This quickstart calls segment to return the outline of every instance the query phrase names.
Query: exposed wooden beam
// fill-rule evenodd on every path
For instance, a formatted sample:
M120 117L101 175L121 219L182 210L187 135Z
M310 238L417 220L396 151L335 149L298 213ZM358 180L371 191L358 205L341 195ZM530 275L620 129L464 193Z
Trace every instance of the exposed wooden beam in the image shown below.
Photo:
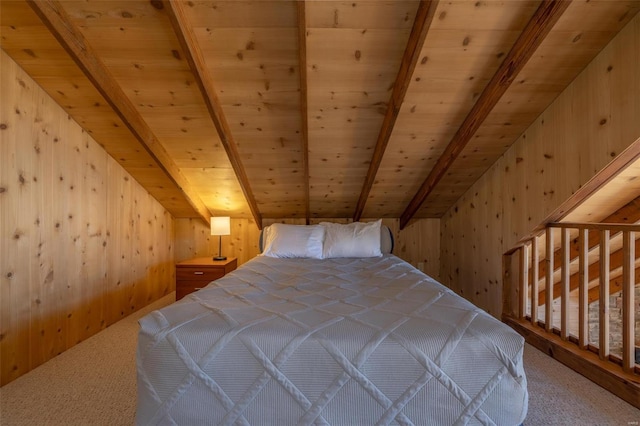
M79 29L71 20L60 3L54 0L26 0L29 5L94 86L152 158L157 165L180 190L187 201L205 222L209 223L211 213L204 204L159 141L111 73L98 56Z
M439 0L427 1L423 0L419 4L413 26L405 50L397 77L394 84L391 98L386 110L382 126L380 130L369 167L359 198L354 215L354 221L358 221L361 217L390 138L418 60L425 40L433 19Z
M570 4L571 0L545 0L540 5L499 68L481 94L471 110L435 165L403 213L400 218L400 229L404 228L415 214L436 186L496 105L519 73L524 67L547 35Z
M217 130L220 139L235 173L257 226L262 230L262 218L252 191L233 136L216 93L212 78L207 69L205 60L192 27L189 23L185 9L190 2L164 0L164 3L154 2L154 7L166 9L167 14L186 59L203 97L211 118Z
M297 8L298 26L299 62L301 121L302 127L301 131L302 143L304 183L304 200L306 224L310 224L310 187L309 164L308 137L308 98L307 75L307 48L306 9L306 1L296 1Z

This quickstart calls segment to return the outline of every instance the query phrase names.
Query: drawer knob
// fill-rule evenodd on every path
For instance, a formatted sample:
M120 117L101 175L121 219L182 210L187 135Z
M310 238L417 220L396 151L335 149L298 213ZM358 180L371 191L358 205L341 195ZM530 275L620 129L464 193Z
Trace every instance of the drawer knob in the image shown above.
M195 274L193 275L202 275L205 273L201 271L197 271L193 273Z

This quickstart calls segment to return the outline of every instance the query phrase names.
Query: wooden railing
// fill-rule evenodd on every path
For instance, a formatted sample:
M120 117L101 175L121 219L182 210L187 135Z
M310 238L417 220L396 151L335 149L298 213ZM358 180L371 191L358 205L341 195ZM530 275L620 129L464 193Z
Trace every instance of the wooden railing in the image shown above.
M636 330L636 287L640 287L640 225L615 224L551 223L539 234L521 243L503 255L503 320L522 333L528 341L640 408L640 366L636 362L636 346L640 341L640 330ZM613 295L616 301L622 301L614 308L622 314L612 319L610 301Z

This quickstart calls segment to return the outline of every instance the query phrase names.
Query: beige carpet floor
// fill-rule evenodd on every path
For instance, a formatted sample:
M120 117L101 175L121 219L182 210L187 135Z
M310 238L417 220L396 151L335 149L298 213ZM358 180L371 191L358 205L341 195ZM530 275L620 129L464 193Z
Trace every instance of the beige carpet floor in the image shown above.
M27 374L0 389L0 426L27 425L133 425L135 416L136 396L135 353L138 327L137 320L147 313L173 302L175 295L171 294L124 319ZM529 413L525 422L525 426L551 425L640 425L640 411L528 345L525 349L525 364L529 386Z

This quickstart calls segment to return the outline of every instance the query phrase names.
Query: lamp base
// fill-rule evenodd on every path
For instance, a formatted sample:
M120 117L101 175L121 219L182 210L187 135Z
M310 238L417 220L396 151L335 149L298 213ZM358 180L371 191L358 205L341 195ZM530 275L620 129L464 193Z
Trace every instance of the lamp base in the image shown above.
M212 258L214 259L212 260L217 261L225 260L228 258L225 256L216 256Z

